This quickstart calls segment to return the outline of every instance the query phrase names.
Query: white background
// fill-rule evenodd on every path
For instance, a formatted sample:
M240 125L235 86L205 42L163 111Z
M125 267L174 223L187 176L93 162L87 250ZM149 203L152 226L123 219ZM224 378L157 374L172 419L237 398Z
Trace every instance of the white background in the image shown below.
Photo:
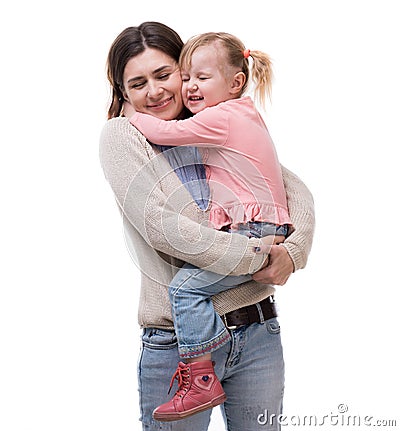
M349 413L398 420L399 356L398 341L399 319L398 229L399 207L399 109L400 85L398 5L397 0L271 1L234 2L230 1L78 1L64 2L22 1L1 7L1 176L0 245L1 249L0 344L0 429L4 431L139 430L135 366L139 349L139 331L136 318L140 276L125 248L120 219L109 186L105 181L98 160L98 138L105 119L109 94L105 77L105 61L110 44L121 30L146 20L160 20L177 30L184 39L203 31L229 31L240 37L248 48L265 50L273 57L275 76L272 102L265 117L283 164L298 174L314 193L317 221L315 240L307 268L293 275L287 285L278 289L286 369L285 413L290 416L335 414L340 403L348 404ZM223 429L216 408L210 430Z

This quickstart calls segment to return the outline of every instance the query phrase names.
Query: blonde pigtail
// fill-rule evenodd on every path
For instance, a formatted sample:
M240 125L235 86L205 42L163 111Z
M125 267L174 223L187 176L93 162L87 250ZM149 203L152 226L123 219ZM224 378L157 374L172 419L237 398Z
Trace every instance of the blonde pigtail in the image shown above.
M256 99L260 104L265 109L266 97L271 101L272 81L273 80L272 63L270 57L265 53L261 51L255 51L251 50L249 54L253 60L253 64L251 69L252 81L254 82L255 86L254 94Z

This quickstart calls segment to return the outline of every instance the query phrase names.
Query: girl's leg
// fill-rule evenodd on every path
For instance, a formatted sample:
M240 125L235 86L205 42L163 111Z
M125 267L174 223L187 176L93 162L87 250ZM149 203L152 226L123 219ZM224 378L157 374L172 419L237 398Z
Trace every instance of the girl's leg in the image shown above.
M171 377L175 371L179 358L175 333L172 331L167 331L159 329L151 329L149 328L144 330L142 337L142 347L138 364L138 376L140 403L140 417L143 431L157 431L161 430L172 431L186 431L191 430L202 431L206 431L209 425L211 410L206 411L185 419L175 422L161 423L153 419L152 414L153 410L159 405L166 402L170 397L168 391ZM172 389L176 390L176 386Z
M189 264L185 264L172 281L169 290L170 299L175 328L178 339L178 346L180 357L185 360L189 358L194 358L208 354L216 350L229 341L230 335L220 317L215 311L211 299L213 295L234 287L251 279L251 275L237 276L224 276L201 269Z
M226 396L219 380L214 370L214 364L211 360L211 352L218 349L230 340L230 336L221 319L215 311L210 296L246 281L249 277L223 277L217 274L205 271L190 265L186 265L178 273L171 283L169 291L175 328L178 338L178 347L180 356L187 362L180 362L174 375L179 381L178 390L171 400L157 407L152 414L157 421L176 421L193 415L221 404L226 400Z

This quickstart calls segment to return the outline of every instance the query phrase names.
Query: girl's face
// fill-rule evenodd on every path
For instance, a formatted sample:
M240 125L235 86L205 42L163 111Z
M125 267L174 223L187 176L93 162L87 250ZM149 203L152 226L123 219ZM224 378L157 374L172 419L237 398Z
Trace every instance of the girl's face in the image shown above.
M125 67L123 79L124 91L125 98L132 104L136 111L152 115L164 120L169 120L176 119L182 111L183 107L181 92L181 88L182 82L180 72L177 64L173 58L157 49L147 48L144 52L130 59Z
M199 112L207 107L214 106L223 101L226 101L235 97L231 92L231 80L228 76L228 68L226 67L226 73L224 73L222 63L226 62L225 56L213 45L203 46L196 49L193 54L191 60L191 66L189 70L182 70L181 74L182 78L182 95L184 105L194 114Z

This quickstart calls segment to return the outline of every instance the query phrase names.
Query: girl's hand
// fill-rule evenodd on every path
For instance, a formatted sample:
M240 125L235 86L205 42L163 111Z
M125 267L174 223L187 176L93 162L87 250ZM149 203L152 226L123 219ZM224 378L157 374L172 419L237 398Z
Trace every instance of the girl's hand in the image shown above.
M260 270L253 274L253 279L257 282L267 284L284 285L294 270L294 265L286 249L278 245L270 245L269 258L268 265Z
M123 111L122 111L124 116L128 118L132 117L132 116L136 111L132 104L128 101L125 100L123 104Z

